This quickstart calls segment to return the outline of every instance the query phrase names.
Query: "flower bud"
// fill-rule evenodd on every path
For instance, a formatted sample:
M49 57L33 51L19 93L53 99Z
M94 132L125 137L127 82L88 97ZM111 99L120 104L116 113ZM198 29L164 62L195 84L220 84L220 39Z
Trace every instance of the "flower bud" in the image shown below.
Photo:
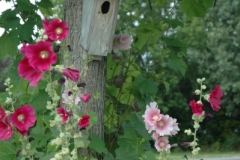
M203 81L199 78L197 78L197 83L201 83Z
M196 129L198 129L200 126L198 122L194 122L194 126L192 126Z
M201 80L204 81L206 80L204 76Z
M197 91L196 89L194 93L197 95L200 95L201 93L201 91L197 89Z
M26 148L28 151L31 147L31 144L29 142L26 146Z
M206 88L206 85L202 85L201 88L203 90L207 89Z
M183 132L187 134L187 135L191 135L192 133L190 129L186 130Z

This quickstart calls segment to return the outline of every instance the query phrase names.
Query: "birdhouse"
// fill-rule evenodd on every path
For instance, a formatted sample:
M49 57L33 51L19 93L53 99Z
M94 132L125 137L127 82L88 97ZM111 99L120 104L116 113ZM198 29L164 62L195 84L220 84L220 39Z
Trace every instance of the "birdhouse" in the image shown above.
M112 51L112 47L115 28L116 27L117 17L120 0L83 0L82 9L82 13L81 34L81 38L80 42L82 46L87 52L87 53L91 55L102 56L107 56L108 53Z

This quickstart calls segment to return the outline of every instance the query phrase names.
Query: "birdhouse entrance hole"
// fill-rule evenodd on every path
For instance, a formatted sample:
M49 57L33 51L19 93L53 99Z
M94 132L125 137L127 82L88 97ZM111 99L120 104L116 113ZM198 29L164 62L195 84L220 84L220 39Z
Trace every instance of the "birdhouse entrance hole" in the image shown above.
M107 14L109 10L110 6L110 2L108 1L106 1L102 4L101 9L101 10L103 14Z

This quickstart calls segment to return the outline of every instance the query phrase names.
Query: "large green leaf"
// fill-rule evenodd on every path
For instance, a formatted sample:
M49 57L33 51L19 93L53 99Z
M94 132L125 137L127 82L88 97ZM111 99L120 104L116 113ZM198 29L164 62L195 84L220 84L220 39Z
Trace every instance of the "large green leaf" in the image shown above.
M139 158L135 153L131 151L131 149L123 147L118 148L115 152L116 154L116 160L139 160Z
M37 9L36 5L33 5L32 2L31 4L29 0L17 0L17 3L16 8L22 11L32 11L37 10Z
M169 67L170 68L177 72L180 72L184 77L185 71L186 73L187 66L185 62L184 62L182 58L175 55L171 55L169 58L168 62L167 63Z
M18 152L13 148L15 148L13 144L10 143L12 142L6 141L1 141L0 144L0 156L2 160L17 160L16 153Z
M30 101L30 105L38 112L41 112L45 110L46 110L46 105L48 100L50 100L48 94L43 90L41 90L37 93L39 94L34 95L34 98L33 96L31 103Z
M54 6L50 0L42 0L39 2L37 2L37 5L44 8L53 8Z
M90 148L99 153L108 153L108 151L105 146L104 142L99 136L95 135L91 135L90 137L91 141L89 145Z
M12 56L17 53L17 44L15 44L11 41L11 37L5 32L0 38L0 57L8 56Z
M207 12L207 8L204 6L203 1L195 0L182 0L180 3L180 8L187 16L188 17L190 18L195 17L204 17ZM213 0L209 0L211 1Z
M3 12L2 13L0 17L0 27L5 28L7 30L11 29L10 28L14 29L18 27L20 25L20 21L19 17L15 16L17 15L17 10L13 10L9 9L7 10L6 10Z
M20 38L21 40L25 40L29 42L31 38L31 37L33 34L33 28L36 22L31 20L27 20L23 25L21 25L19 29L20 29Z
M140 75L136 77L134 83L135 87L137 87L141 93L141 94L145 94L149 93L152 94L156 94L158 89L157 85L152 79L148 79L144 78L142 74L140 74Z

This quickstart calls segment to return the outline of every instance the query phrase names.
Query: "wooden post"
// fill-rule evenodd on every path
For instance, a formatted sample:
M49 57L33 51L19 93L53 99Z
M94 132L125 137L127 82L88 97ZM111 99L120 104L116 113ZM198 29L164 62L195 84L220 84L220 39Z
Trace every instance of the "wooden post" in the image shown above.
M88 65L88 70L85 75L86 92L92 95L100 92L100 99L92 99L84 106L93 111L97 114L98 118L98 123L90 130L90 134L95 134L99 135L103 140L104 136L104 113L105 97L106 75L106 56L112 49L113 36L116 24L117 18L117 14L120 0L106 0L108 1L100 0L65 0L64 5L64 14L63 18L67 23L69 27L69 35L66 40L66 44L71 46L71 55L70 59L75 68L79 69L79 70L83 69L83 55L92 55L101 57L92 61ZM83 154L93 157L86 149ZM100 156L98 159L102 159Z

